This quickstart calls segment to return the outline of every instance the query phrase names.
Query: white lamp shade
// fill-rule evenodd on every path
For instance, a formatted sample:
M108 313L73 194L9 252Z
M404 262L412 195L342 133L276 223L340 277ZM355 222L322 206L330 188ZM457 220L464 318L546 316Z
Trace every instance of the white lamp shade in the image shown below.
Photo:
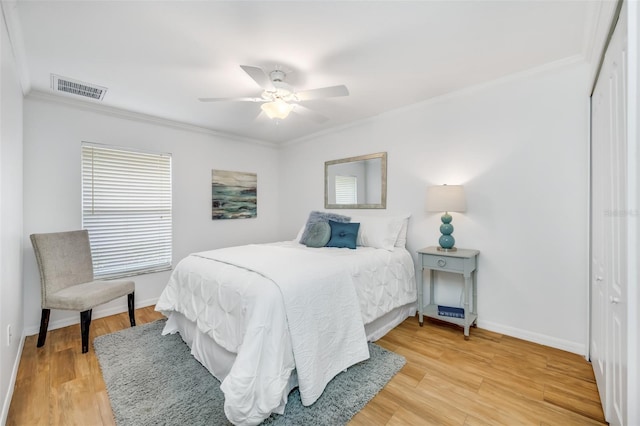
M463 185L438 185L436 186L431 186L427 188L427 211L436 212L466 212L466 203L464 189Z
M272 118L284 119L287 117L293 108L293 105L287 103L281 99L276 99L275 101L262 104L261 109L266 113L269 118L274 119Z

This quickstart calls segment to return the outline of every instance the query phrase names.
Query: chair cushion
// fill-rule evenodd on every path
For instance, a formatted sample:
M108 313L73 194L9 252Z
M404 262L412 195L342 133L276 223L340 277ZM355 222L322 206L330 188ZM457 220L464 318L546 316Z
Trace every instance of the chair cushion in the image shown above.
M125 280L117 281L98 280L71 286L63 289L52 294L48 293L46 304L43 308L50 309L58 309L84 311L117 298L134 292L135 288L134 281Z

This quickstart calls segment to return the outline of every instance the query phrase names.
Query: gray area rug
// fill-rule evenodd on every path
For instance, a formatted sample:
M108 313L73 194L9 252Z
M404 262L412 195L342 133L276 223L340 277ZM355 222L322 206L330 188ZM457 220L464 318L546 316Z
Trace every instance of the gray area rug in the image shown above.
M103 374L116 422L120 426L157 425L231 425L223 412L224 395L219 388L220 382L214 377L191 355L188 347L178 334L162 336L161 331L166 320L160 320L152 323L125 329L115 333L98 337L94 341L94 346ZM311 407L302 406L297 388L290 393L284 415L274 414L263 423L271 425L344 425L366 405L405 364L405 358L370 342L369 347L371 358L352 367L335 377L329 384L320 398Z

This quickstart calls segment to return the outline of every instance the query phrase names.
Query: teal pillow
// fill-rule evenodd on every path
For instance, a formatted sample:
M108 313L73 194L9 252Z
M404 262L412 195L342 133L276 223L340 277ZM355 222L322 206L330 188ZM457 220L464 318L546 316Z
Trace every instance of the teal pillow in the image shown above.
M329 220L329 224L331 229L331 237L326 246L329 247L334 247L356 249L357 236L360 223L340 223Z
M331 226L326 222L317 222L312 225L309 230L305 243L306 246L316 248L323 247L329 242L331 235Z
M305 244L310 230L314 223L323 222L327 223L330 219L336 222L341 222L345 223L350 221L350 217L334 213L318 211L312 211L309 215L305 228L301 237L299 241L300 244Z

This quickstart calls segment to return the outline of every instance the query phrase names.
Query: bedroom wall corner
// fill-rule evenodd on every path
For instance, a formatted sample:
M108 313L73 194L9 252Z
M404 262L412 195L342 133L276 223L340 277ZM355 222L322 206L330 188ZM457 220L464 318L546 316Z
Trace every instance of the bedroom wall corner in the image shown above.
M286 145L281 154L281 162L287 166L281 173L281 234L283 238L293 238L311 210L323 210L325 161L382 151L388 152L388 179L387 212L411 212L407 247L417 262L416 249L438 244L440 215L425 212L425 187L434 184L462 184L466 187L468 212L454 215L456 246L480 249L478 280L479 326L584 355L586 348L587 283L588 259L587 247L588 163L588 109L589 67L584 61L568 61L514 75L372 118L351 126ZM453 282L437 296L446 304L459 305L462 284ZM372 214L386 213L377 211L357 211ZM286 194L297 194L295 201Z
M0 338L0 400L2 404L2 410L0 414L0 424L5 424L7 417L19 364L23 339L23 295L22 276L23 178L23 96L18 67L16 62L4 17L5 9L9 5L3 6L0 15Z
M173 266L190 253L252 242L266 242L275 240L278 211L277 151L273 146L234 139L211 131L166 123L157 118L147 119L133 113L101 108L95 105L31 93L25 100L24 153L25 159L25 207L23 240L24 246L25 328L28 335L38 333L40 295L38 270L28 235L35 232L52 232L75 229L81 227L81 205L80 144L85 141L156 152L172 153L173 221ZM258 178L258 213L255 219L211 220L211 169L217 169L256 173ZM171 271L135 276L137 307L154 304L167 283ZM79 317L76 312L52 310L50 329L78 323ZM119 299L94 309L94 318L126 311L126 301Z

